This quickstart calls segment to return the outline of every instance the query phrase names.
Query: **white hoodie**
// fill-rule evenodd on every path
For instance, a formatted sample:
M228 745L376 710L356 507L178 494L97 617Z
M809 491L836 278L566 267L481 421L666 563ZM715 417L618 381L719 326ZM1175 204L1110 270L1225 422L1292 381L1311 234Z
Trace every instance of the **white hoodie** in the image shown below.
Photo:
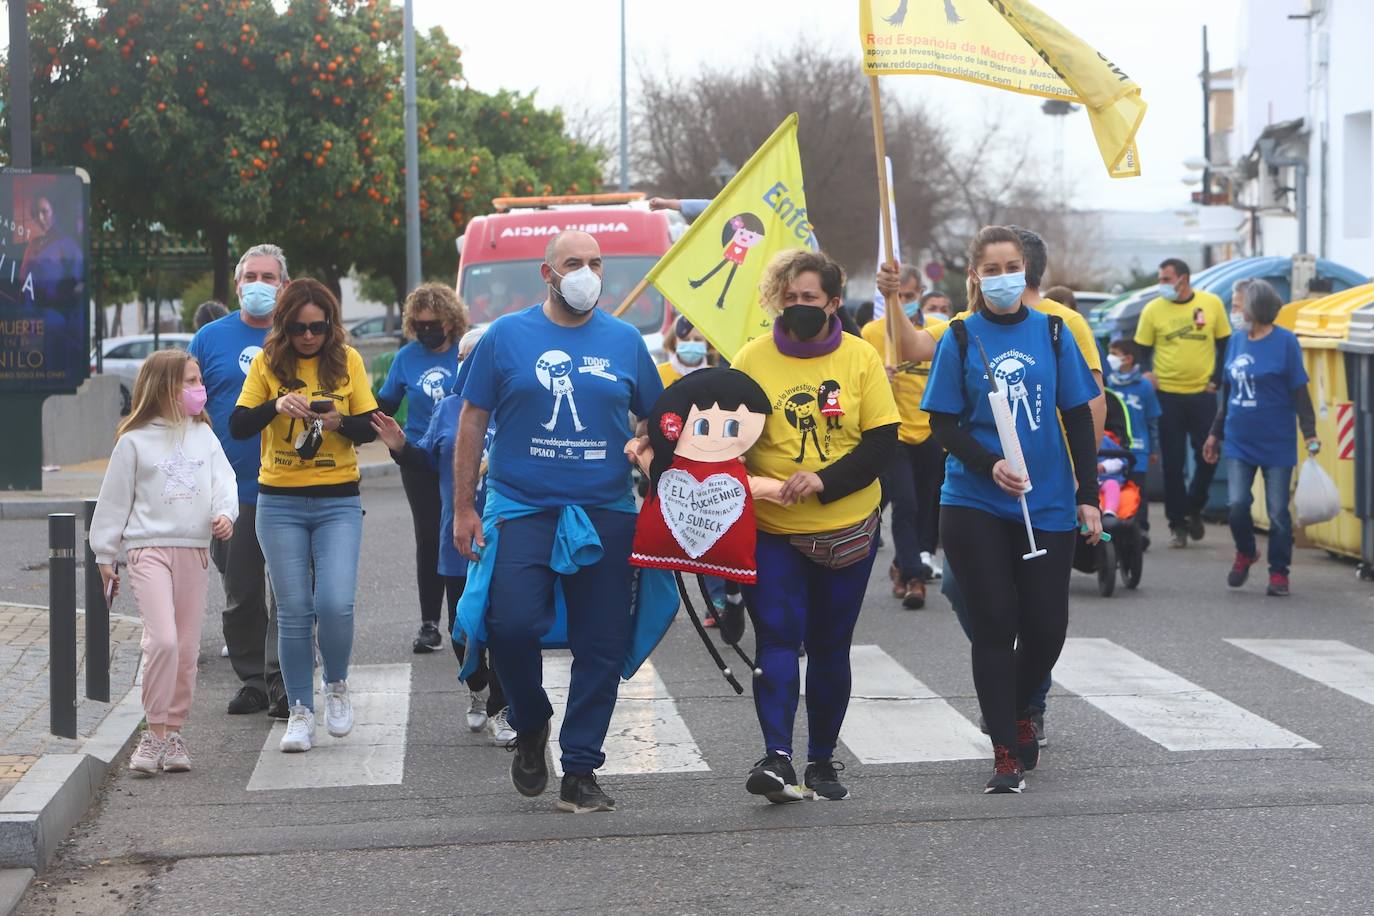
M238 504L236 477L211 426L198 422L175 424L156 419L148 425L122 434L112 452L91 525L90 542L99 564L112 564L121 549L156 547L208 547L211 541L211 522L217 515L237 520Z

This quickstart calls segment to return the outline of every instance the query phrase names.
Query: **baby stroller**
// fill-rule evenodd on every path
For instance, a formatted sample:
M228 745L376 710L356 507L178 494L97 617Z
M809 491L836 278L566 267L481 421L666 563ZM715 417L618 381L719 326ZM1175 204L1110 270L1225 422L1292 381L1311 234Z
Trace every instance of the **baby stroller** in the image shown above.
M1115 516L1103 515L1103 530L1111 536L1111 541L1104 540L1090 547L1085 537L1078 537L1073 565L1080 571L1096 575L1100 594L1104 597L1113 596L1119 571L1122 585L1132 590L1138 587L1142 575L1144 547L1142 534L1137 518L1142 496L1136 483L1127 479L1121 486L1120 506ZM1098 459L1116 459L1124 463L1124 476L1130 477L1136 458L1129 448L1131 441L1125 409L1116 395L1108 391L1106 432L1122 445L1099 448Z

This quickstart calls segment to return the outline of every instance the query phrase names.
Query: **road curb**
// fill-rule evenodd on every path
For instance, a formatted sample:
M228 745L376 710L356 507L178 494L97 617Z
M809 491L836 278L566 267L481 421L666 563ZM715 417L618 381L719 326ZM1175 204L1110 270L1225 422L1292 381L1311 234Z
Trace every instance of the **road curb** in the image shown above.
M95 731L75 754L44 754L0 802L0 868L42 871L59 844L88 810L116 761L130 745L143 719L140 687L134 687L110 710ZM4 902L11 876L0 871L0 903Z
M10 914L17 908L35 874L32 869L22 868L0 870L0 913Z

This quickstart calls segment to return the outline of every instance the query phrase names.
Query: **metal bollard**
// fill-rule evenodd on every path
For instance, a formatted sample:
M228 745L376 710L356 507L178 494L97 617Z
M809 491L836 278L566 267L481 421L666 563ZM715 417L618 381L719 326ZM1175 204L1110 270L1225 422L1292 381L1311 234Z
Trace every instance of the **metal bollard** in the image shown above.
M69 738L77 738L77 702L75 548L76 517L69 513L49 514L49 603L50 733Z
M88 498L84 503L86 532L85 553L85 586L86 698L103 702L110 702L110 648L109 607L105 600L103 582L89 538L97 500Z

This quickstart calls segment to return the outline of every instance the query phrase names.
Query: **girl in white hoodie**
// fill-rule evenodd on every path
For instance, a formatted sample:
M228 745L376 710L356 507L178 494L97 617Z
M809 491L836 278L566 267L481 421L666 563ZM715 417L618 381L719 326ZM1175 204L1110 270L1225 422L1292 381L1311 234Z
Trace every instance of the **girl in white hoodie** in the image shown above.
M145 658L142 695L147 727L129 764L132 770L149 775L190 770L190 757L180 733L191 706L207 590L208 549L212 538L229 539L239 509L235 476L204 410L206 395L197 361L181 350L163 350L145 360L134 385L131 414L120 424L90 530L90 541L108 594L118 593L119 579L115 561L121 547L127 552L128 579L144 625L141 647Z

